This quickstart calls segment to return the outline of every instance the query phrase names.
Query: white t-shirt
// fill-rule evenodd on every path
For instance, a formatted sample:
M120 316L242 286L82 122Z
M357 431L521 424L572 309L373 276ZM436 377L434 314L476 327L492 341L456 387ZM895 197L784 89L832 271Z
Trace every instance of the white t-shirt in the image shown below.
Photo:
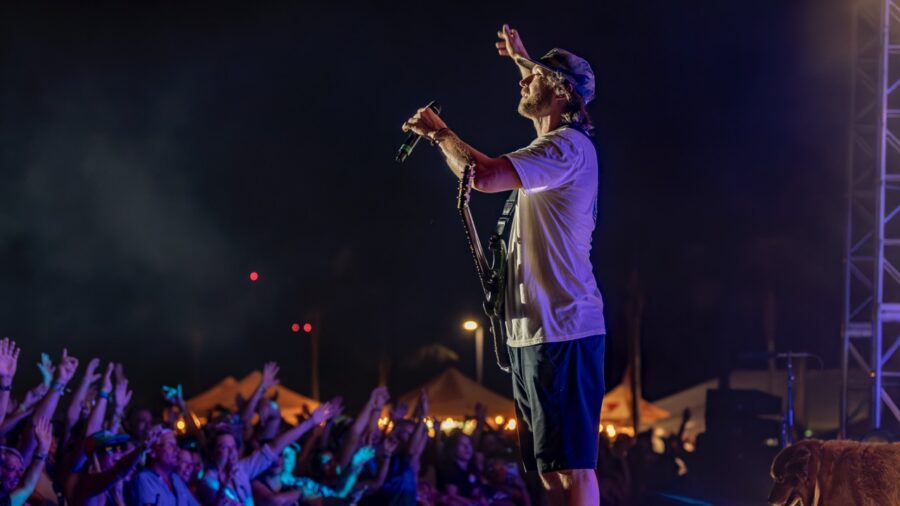
M519 192L518 207L513 220L510 236L506 308L508 345L515 347L571 340L605 333L602 298L596 284L590 259L591 241L595 225L598 185L598 167L596 150L590 140L582 133L570 127L563 127L535 139L529 146L505 155L511 162L520 177L523 187Z

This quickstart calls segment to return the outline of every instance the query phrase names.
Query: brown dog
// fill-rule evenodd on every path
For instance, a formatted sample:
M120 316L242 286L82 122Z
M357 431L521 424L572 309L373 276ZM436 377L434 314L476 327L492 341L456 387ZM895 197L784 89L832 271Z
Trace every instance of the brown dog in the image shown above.
M900 443L864 443L842 440L838 441L804 440L781 451L772 462L771 473L775 483L768 499L769 505L778 506L877 506L900 505Z

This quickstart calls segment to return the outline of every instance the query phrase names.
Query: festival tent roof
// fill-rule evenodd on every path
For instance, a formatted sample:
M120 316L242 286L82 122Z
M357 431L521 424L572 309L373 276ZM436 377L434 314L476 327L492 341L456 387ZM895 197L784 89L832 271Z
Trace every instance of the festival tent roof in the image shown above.
M800 419L805 410L807 427L815 432L823 432L836 430L838 426L840 385L841 375L838 369L817 370L813 369L806 372L805 403L800 390L801 384L795 381L795 411ZM691 418L686 427L685 433L689 436L694 436L706 430L705 421L706 395L707 390L718 388L718 380L711 379L659 400L655 403L672 413L671 417L652 424L669 432L676 432L680 424L683 411L686 407L691 410ZM730 388L735 389L747 389L764 391L785 399L786 395L786 371L778 370L771 376L767 370L734 370L730 377ZM851 423L866 417L867 392L854 393L849 396L848 403Z
M632 392L628 382L624 381L605 394L601 411L601 424L612 424L616 426L631 426L633 422L632 417ZM639 399L640 421L642 426L669 417L669 412L643 399Z
M487 413L491 416L501 415L508 419L516 416L513 401L484 387L454 368L449 368L420 387L400 397L399 401L405 403L412 408L417 404L420 391L423 387L429 398L429 414L439 418L453 418L460 419L473 414L475 404L480 403L486 407Z
M188 400L187 405L189 410L202 417L207 417L210 411L219 405L231 410L236 409L238 394L244 399L249 399L259 384L262 374L258 371L254 371L239 381L230 375L206 391ZM266 393L266 397L270 397L277 391L277 401L281 409L281 413L284 420L290 423L296 423L298 415L304 411L304 406L311 411L318 407L320 403L279 384L273 387Z

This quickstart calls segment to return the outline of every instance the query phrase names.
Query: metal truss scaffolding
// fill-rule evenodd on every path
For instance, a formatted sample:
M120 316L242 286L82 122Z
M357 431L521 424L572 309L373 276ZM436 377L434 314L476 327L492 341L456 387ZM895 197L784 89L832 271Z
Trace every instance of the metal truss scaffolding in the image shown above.
M848 178L849 184L847 246L845 254L845 293L842 335L842 387L840 409L841 436L846 438L848 425L848 397L855 391L866 391L869 399L869 429L882 429L885 408L900 422L900 411L894 399L900 399L900 354L895 354L900 346L900 209L900 4L900 0L860 0L854 8L852 47L854 57L851 106L851 134L848 155Z

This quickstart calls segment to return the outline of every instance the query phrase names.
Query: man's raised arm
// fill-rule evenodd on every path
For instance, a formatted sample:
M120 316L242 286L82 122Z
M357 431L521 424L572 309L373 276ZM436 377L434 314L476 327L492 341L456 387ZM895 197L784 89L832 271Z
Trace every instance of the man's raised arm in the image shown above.
M450 167L457 176L461 177L463 166L468 165L475 165L473 187L481 192L492 193L522 188L522 184L518 174L510 161L504 157L490 157L470 146L460 139L432 109L424 107L418 110L416 114L402 125L403 132L412 131L438 144Z
M517 65L523 78L529 77L532 73L530 68L525 66L520 62L519 58L530 58L528 53L516 29L510 28L509 24L504 24L497 33L499 39L495 44L497 50L499 55L510 57Z

